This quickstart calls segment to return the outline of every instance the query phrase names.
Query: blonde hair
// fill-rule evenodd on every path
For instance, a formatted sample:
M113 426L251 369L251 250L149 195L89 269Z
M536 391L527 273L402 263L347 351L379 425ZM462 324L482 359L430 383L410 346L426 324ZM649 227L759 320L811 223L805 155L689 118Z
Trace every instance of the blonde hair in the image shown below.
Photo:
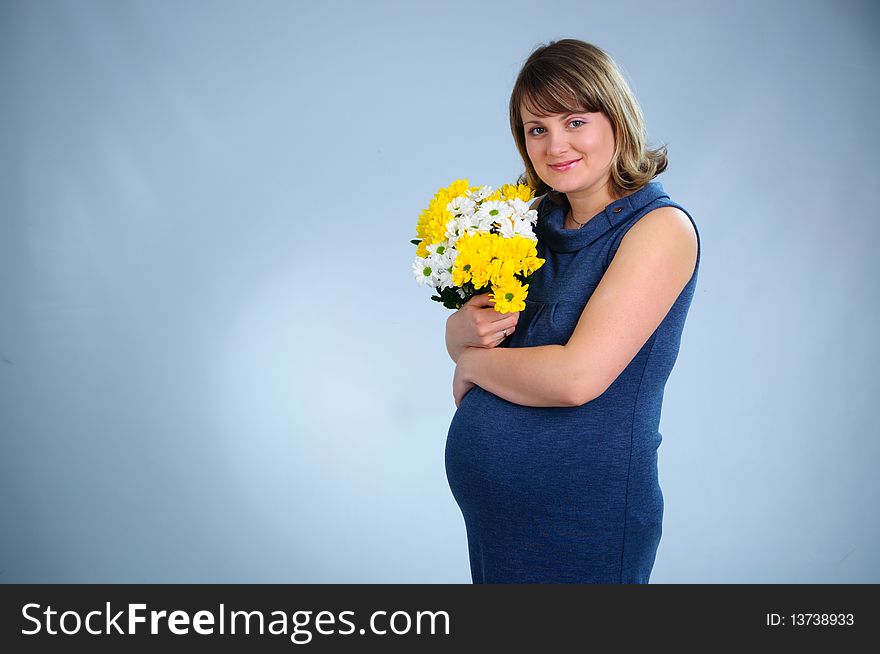
M560 196L540 179L528 155L521 112L521 105L536 115L548 115L573 111L602 112L608 117L613 129L615 145L610 172L610 191L614 197L620 197L639 189L665 170L668 162L666 145L651 150L647 145L644 119L637 101L618 67L608 54L596 46L577 39L562 39L536 48L527 59L518 76L511 94L509 109L511 131L526 168L519 180L535 189L535 195L549 194L556 203L562 202Z

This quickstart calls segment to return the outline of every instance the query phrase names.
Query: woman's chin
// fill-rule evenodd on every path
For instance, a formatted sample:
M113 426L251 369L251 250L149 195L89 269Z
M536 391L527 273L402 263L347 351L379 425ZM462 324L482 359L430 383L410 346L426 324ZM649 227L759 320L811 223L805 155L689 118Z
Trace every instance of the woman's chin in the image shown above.
M560 193L568 193L578 189L584 185L578 183L574 181L566 180L561 181L557 180L550 186Z

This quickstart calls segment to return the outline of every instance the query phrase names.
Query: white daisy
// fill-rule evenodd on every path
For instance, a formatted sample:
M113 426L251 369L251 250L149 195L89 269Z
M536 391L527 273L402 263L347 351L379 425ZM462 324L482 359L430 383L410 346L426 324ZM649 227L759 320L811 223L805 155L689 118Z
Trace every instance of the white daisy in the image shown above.
M499 232L506 238L511 238L517 235L536 240L531 228L530 223L526 220L517 219L512 217L502 221Z
M452 279L451 268L444 268L439 271L438 275L438 279L437 283L436 288L441 291L446 288L453 286Z
M481 204L476 213L483 220L489 222L502 222L502 220L513 215L514 211L506 202L500 201L488 201Z
M478 188L477 190L469 192L468 196L472 199L478 202L483 200L494 192L494 190L491 186L485 185Z
M515 197L508 200L508 201L516 214L520 215L524 214L529 211L529 203L517 197Z
M461 235L463 233L463 229L460 223L460 219L456 218L447 222L446 227L447 230L445 236L448 241L454 243Z
M490 231L493 223L492 217L478 212L470 216L462 216L457 219L459 232L462 233L466 232L470 234L477 232L486 232Z
M442 255L449 250L449 246L444 242L437 243L431 244L426 247L430 255Z
M448 203L446 210L455 215L470 215L474 213L476 204L473 200L464 195L458 196Z
M413 273L419 286L433 285L434 279L434 272L429 259L418 257L417 256L412 265Z

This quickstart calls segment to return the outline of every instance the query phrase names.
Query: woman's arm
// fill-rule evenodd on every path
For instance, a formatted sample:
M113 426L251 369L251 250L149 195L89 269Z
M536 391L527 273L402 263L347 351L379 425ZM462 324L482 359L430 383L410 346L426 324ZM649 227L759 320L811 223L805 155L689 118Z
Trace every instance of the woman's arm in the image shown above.
M588 402L603 394L635 356L662 321L693 274L696 265L697 247L696 233L686 214L674 207L663 207L650 212L637 221L624 237L613 259L587 304L569 341L564 345L493 349L467 348L459 357L453 388L457 407L466 391L475 384L509 401L526 406L577 406Z

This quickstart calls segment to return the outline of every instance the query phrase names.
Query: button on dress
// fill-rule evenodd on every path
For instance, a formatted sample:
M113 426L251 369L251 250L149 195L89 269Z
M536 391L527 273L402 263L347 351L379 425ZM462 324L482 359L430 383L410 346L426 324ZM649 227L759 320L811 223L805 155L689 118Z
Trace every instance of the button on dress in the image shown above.
M659 425L664 388L678 354L682 331L696 286L700 253L698 232L698 253L694 272L667 315L630 363L602 395L577 407L530 407L512 403L476 385L463 398L452 419L446 440L445 463L449 487L464 516L473 583L648 583L662 533L663 497L658 478ZM577 230L563 228L565 209L545 197L539 205L536 231L538 256L547 260L532 276L525 308L521 313L516 330L501 347L525 347L566 343L626 232L644 215L658 207L673 206L690 213L671 200L656 180L612 203Z

